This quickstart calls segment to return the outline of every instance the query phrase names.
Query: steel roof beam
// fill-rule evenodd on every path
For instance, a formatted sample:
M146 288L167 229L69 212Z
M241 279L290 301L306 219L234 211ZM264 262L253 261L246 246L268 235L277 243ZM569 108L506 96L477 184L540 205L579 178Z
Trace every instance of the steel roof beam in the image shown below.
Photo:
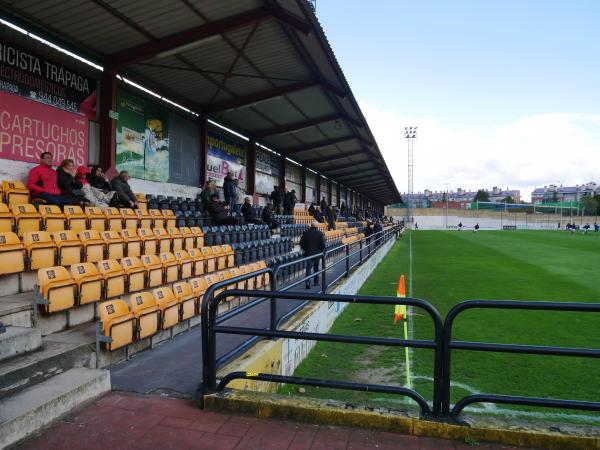
M305 34L309 33L312 27L307 21L281 8L261 7L239 14L176 33L157 40L142 44L114 53L107 58L105 64L113 69L155 56L160 53L176 49L179 47L217 35L238 29L266 19L275 19Z
M363 149L358 150L344 154L338 154L330 156L322 157L303 161L304 164L307 165L317 164L342 159L349 157L362 155L369 152Z
M260 131L254 133L254 137L259 138L263 138L269 136L293 132L302 130L322 123L328 122L339 119L342 117L338 114L330 114L328 115L319 117L312 119L305 120L286 125L277 126L267 129Z
M338 165L334 167L322 169L320 171L324 173L335 172L339 170L342 170L355 167L359 165L367 164L368 163L372 163L372 160L368 159L367 160ZM375 170L375 168L372 169Z
M356 180L360 180L372 177L381 171L377 169L368 169L359 173L337 176L336 179L339 179L341 183L352 183L356 181Z
M291 148L287 149L280 149L287 155L303 152L310 150L321 148L332 145L352 140L360 140L362 143L362 138L352 135L348 136L344 136L336 138L328 139Z

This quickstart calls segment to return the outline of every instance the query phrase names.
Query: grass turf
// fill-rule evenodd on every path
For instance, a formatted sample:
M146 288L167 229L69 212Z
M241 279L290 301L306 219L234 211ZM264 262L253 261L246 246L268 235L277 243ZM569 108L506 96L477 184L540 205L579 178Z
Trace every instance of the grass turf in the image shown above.
M481 232L477 234L470 232L418 231L412 233L413 249L413 296L427 300L438 309L443 318L453 305L465 299L501 299L600 302L600 284L597 279L600 268L600 234L574 235L556 231ZM593 359L454 351L452 369L452 401L473 392L522 395L600 401L600 361ZM588 313L478 310L465 312L454 323L453 338L459 340L600 348L600 315ZM405 378L404 349L319 342L293 375L386 384L403 385ZM330 333L375 336L402 336L402 327L393 325L393 307L351 304L334 323ZM368 295L394 295L399 275L409 271L408 236L397 243L359 292ZM433 352L416 348L411 357L414 387L430 401L432 396ZM381 406L396 406L401 400L393 396L326 389L308 388L307 395ZM429 317L422 311L414 309L413 332L416 339L432 339L433 331ZM283 386L282 392L295 393L295 386Z

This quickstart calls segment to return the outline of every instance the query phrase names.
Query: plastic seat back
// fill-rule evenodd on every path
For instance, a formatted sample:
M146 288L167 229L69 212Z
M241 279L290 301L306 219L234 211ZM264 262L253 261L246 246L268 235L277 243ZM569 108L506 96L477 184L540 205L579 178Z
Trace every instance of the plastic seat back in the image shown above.
M136 292L145 288L146 280L146 271L140 258L136 256L128 257L121 259L121 266L127 277L128 292Z
M177 299L181 304L181 319L184 320L188 319L196 315L197 311L197 305L196 298L189 283L185 282L179 282L173 284L173 290L174 294Z
M107 252L108 259L119 259L123 258L125 245L122 237L119 232L114 230L104 231L100 233L105 244Z
M35 231L31 232L25 232L23 238L23 243L29 259L29 266L30 270L36 270L45 267L53 267L56 263L56 247L54 242L51 237L50 233L45 231Z
M71 308L75 305L75 291L76 287L75 282L70 276L66 268L59 266L38 269L38 282L40 293L47 302L44 306L46 312L50 313L60 311Z
M108 259L97 262L97 264L99 273L103 276L105 283L106 298L112 298L120 296L125 293L125 280L126 276L125 273L117 260L113 259Z
M90 229L100 231L104 231L106 228L106 218L99 207L91 207L87 206L89 207L85 207L85 213L88 219Z
M25 268L25 251L19 238L14 232L0 232L0 275L23 272Z
M15 223L18 235L22 237L25 232L32 231L40 231L41 227L41 217L33 204L12 204L11 210L15 219Z
M71 266L71 275L78 287L79 304L85 304L95 302L103 298L104 280L93 263L79 263Z
M142 255L141 259L147 274L147 286L150 287L160 286L163 282L163 267L159 258L157 255Z
M64 208L64 214L67 226L71 230L77 231L84 230L88 228L88 217L79 206L66 205Z
M82 262L83 245L81 243L75 231L69 230L65 230L52 233L53 238L57 249L58 265L67 266Z
M126 303L121 298L104 302L98 308L104 334L112 338L112 342L106 344L107 350L112 351L125 346L133 342L134 334L135 316L130 312Z
M59 206L43 204L39 206L39 212L42 218L45 230L50 232L64 230L65 228L65 217Z
M152 293L148 292L141 292L130 295L129 299L130 308L137 320L137 339L142 339L154 335L159 331L161 324L160 318L161 316L161 312Z

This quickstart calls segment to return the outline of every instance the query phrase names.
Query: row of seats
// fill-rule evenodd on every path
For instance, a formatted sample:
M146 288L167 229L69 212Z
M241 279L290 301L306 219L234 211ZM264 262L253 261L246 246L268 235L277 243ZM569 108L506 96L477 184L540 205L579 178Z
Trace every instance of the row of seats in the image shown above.
M135 233L131 230L111 231L83 230L78 232L70 230L54 232L40 231L26 232L22 240L13 232L0 232L0 275L38 269L55 265L67 266L83 262L96 262L106 259L118 259L128 256L156 255L163 253L197 249L206 253L217 251L204 245L204 236L201 230L169 228L167 230L160 228L154 230L141 228ZM230 244L222 247L227 252L233 254Z
M206 245L216 245L245 242L272 238L271 237L271 230L267 224L250 224L246 225L233 225L225 226L225 225L209 227L202 227L203 232Z
M120 260L110 259L99 261L96 265L89 262L71 265L70 271L64 266L45 267L38 270L38 290L43 300L45 312L51 313L98 301L104 299L108 299L169 283L228 269L235 267L233 251L226 252L219 248L220 253L203 254L202 249L193 249L188 252L182 250L175 253L168 252L157 255L144 255L140 257L125 257Z
M235 257L236 265L246 264L252 262L291 252L294 245L291 238L274 238L272 239L262 240L240 243L231 244Z
M257 263L221 271L213 275L209 275L175 283L171 286L164 286L148 291L135 293L129 296L129 306L123 299L116 299L101 303L99 308L102 333L111 339L106 345L106 350L113 351L130 344L137 340L149 337L161 330L167 330L181 322L199 314L205 292L212 284L262 270L267 267L263 260ZM238 282L227 287L231 289L247 289L252 290L269 289L270 280L266 274L260 274L247 280ZM215 296L226 289L222 288L215 292Z
M305 224L285 224L280 226L281 237L289 237L296 238L301 237L304 232L309 227Z

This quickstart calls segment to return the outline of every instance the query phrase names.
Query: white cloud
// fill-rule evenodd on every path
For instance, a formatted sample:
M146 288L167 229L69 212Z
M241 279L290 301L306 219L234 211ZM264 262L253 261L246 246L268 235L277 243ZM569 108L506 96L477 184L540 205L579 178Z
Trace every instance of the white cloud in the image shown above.
M460 128L448 124L436 117L412 117L402 116L395 112L384 110L372 104L361 102L360 106L376 139L400 192L405 192L407 188L407 143L403 136L404 126L418 126L419 132L414 145L414 192L422 191L426 188L434 190L444 190L447 182L452 190L460 187L466 189L490 188L494 186L520 189L522 198L529 200L531 191L536 187L559 182L565 185L573 185L593 181L599 182L600 172L600 114L553 113L519 118L508 124L499 124L496 129Z

